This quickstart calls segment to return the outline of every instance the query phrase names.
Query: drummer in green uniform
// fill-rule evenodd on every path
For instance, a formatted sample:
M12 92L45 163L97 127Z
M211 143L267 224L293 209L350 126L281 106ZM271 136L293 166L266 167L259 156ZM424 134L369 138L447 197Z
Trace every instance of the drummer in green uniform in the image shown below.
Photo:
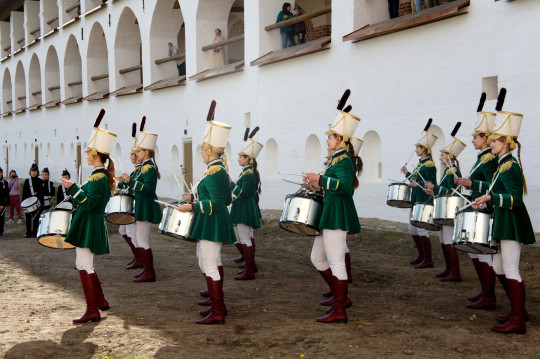
M525 285L520 275L519 268L521 245L531 244L535 242L535 236L529 216L523 200L523 194L527 192L526 183L521 164L520 155L521 146L518 140L523 115L509 112L498 111L494 126L493 133L489 136L492 151L498 158L498 167L490 182L479 182L475 181L473 187L479 192L487 191L487 194L481 196L476 199L474 207L480 209L490 206L494 207L494 213L492 229L492 239L500 242L500 251L493 255L493 268L510 301L511 309L509 314L498 316L497 320L504 324L492 327L495 332L524 334L526 330L527 312L525 308ZM518 146L518 159L512 156L512 151Z
M233 224L237 240L242 244L242 253L245 260L245 268L234 278L237 280L248 280L255 279L255 272L258 271L255 262L255 254L252 236L253 229L260 227L260 220L261 215L260 210L257 204L261 192L260 177L257 168L257 163L256 159L264 145L252 139L260 127L256 127L250 134L247 127L243 141L248 142L239 154L238 162L242 169L241 174L237 182L231 182L233 202L230 216Z
M495 113L482 111L486 97L486 93L483 93L477 111L477 118L474 129L472 142L476 150L479 150L476 161L469 173L468 178L455 177L455 183L471 189L471 199L473 201L484 193L473 189L475 188L481 190L481 183L486 182L491 180L498 166L498 162L497 158L491 151L488 138L492 130L496 115ZM473 309L495 309L496 305L495 286L495 273L493 270L493 262L491 254L482 254L468 253L472 261L481 285L481 292L477 295L467 298L471 303L466 304L467 307ZM476 186L472 186L474 182L477 182Z
M227 206L232 203L232 197L230 179L228 173L225 152L225 148L231 129L229 125L213 121L216 101L212 102L207 118L207 124L202 144L201 155L207 168L204 176L197 186L197 196L192 203L183 204L177 208L180 212L195 212L197 217L190 237L197 241L198 256L200 269L205 275L211 306L210 311L202 311L201 315L208 314L202 319L195 322L198 324L224 324L227 310L224 303L223 284L223 267L218 268L221 256L221 250L222 244L233 244L236 240L234 230ZM189 198L191 194L184 193L184 199Z
M157 181L161 177L155 160L155 149L158 135L150 132L144 131L145 122L146 118L144 117L141 124L140 133L136 147L136 161L141 164L140 169L132 178L126 172L122 176L122 181L129 185L129 189L135 193L135 222L132 241L138 252L142 261L144 270L135 276L134 282L156 282L156 276L153 264L153 254L149 242L149 237L152 224L160 223L162 216L162 212L159 204L155 201L157 197L156 193Z
M74 324L100 321L100 310L109 310L109 305L103 294L98 276L94 269L93 263L94 255L110 254L107 229L105 223L104 211L111 195L114 191L116 183L114 162L109 156L116 139L116 134L99 128L100 123L106 111L102 109L94 125L93 131L86 150L88 155L87 164L93 166L92 173L85 184L80 186L62 177L60 179L72 198L74 204L79 206L74 216L65 239L66 243L76 246L76 266L79 272L87 306L86 311L82 317L73 320Z
M348 277L345 263L346 243L347 234L359 233L361 229L353 198L353 192L358 186L357 170L349 153L350 141L361 119L339 109L337 115L327 134L327 151L334 151L323 175L312 173L307 173L303 176L304 185L315 190L322 190L324 194L323 201L323 207L319 227L321 233L315 237L311 255L312 263L332 290L333 296L333 305L327 316L316 318L319 323L347 323L348 319L346 309L351 303L348 297Z
M461 177L461 174L457 158L461 152L465 149L466 145L462 141L455 137L462 123L458 121L451 135L453 139L447 146L440 150L441 154L440 158L441 164L445 166L445 172L438 186L430 182L426 182L427 193L431 195L440 196L440 195L449 196L453 196L453 190L458 190L453 178ZM443 282L461 282L462 280L460 273L459 258L457 251L453 246L454 225L442 225L439 238L444 258L446 263L446 267L443 271L436 275Z
M424 203L433 204L433 197L429 195L425 192L425 182L436 183L436 168L431 155L431 149L438 137L428 131L431 125L432 119L430 119L424 129L424 134L420 140L416 143L415 153L421 159L411 174L405 165L401 170L411 183L408 186L412 188L411 195L411 202L412 206L419 203ZM433 268L431 244L428 230L414 226L410 223L411 215L409 215L409 232L412 236L418 251L418 257L408 263L418 269L423 268ZM412 214L412 208L410 213Z
M134 269L143 267L143 263L138 249L134 245L132 241L134 226L136 225L133 223L126 225L119 225L119 232L125 240L129 246L133 254L132 260L126 265L125 269ZM134 141L134 144L130 153L130 157L131 163L135 166L131 174L130 173L130 178L133 179L139 174L140 167L140 163L137 163L136 146L138 138L136 136L136 123L132 123L132 137ZM118 188L119 190L127 193L132 196L136 196L135 195L132 189L131 191L128 184L121 181L118 184Z

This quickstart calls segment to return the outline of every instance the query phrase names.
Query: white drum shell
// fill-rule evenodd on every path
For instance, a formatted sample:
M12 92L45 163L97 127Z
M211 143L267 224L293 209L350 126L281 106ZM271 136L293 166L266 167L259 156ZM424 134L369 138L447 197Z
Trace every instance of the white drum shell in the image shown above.
M388 185L387 201L387 205L394 207L401 208L412 208L411 199L411 189L408 185L401 183L392 183Z
M34 196L27 198L21 202L21 208L23 212L27 214L32 213L38 210L41 206L40 202L38 198Z
M456 215L453 244L456 249L461 251L479 254L491 254L499 252L498 242L491 239L492 218L491 214L475 211L463 211L465 212L460 212Z
M323 206L321 201L316 200L315 197L311 198L306 198L303 196L288 195L284 203L284 207L280 221L280 227L294 233L313 236L319 234L319 224L322 213Z
M132 224L135 220L135 200L133 196L125 194L117 193L110 198L108 203L105 209L105 217L108 222L113 224L122 225Z
M440 229L439 225L435 224L433 220L434 206L426 203L416 203L412 208L410 216L410 223L415 226L421 228L428 230L435 231L439 231Z
M39 228L37 234L38 242L43 245L50 248L69 249L74 248L74 246L63 241L66 236L70 226L72 218L72 214L71 210L59 209L52 209L41 214Z
M436 196L434 202L435 211L433 217L436 224L449 226L453 226L456 214L459 208L465 207L466 203L465 199L459 196Z
M164 207L162 219L159 225L159 233L171 236L172 237L185 240L192 241L190 236L194 226L195 222L195 214L192 212L180 212L174 208L168 207Z

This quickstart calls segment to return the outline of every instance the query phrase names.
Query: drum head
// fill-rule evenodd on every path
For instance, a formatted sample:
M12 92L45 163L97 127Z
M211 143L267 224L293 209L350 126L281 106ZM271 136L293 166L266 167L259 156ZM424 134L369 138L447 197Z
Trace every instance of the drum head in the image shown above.
M21 206L24 207L28 207L33 205L37 203L38 202L38 198L36 197L28 197L30 198L26 198L25 200L21 202Z
M64 202L60 204L54 209L63 209L71 211L73 210L73 204L69 202Z
M65 238L66 237L60 236L44 236L39 238L38 239L38 243L46 247L56 249L72 249L76 247L68 243L64 242Z
M319 229L307 224L287 221L288 222L280 222L280 226L281 228L293 233L310 236L315 236L319 234Z
M119 225L126 225L134 223L135 221L134 215L126 213L109 213L105 218L108 223Z

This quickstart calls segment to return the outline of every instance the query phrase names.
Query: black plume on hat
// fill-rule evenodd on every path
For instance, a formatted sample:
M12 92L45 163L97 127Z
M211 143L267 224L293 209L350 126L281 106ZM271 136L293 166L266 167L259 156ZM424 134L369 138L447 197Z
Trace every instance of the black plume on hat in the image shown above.
M498 97L496 107L496 111L501 111L503 107L507 91L505 88L501 88Z
M30 170L34 170L39 172L39 169L37 164L35 163L34 162L31 166Z
M143 116L141 122L140 126L140 130L141 132L144 131L145 126L146 122L146 116ZM135 137L134 135L133 137Z
M346 89L339 102L338 103L337 108L338 110L342 110L344 108L347 101L351 93L352 92L348 89Z
M250 134L249 137L250 139L254 137L254 136L259 130L260 129L258 125Z
M481 112L483 109L486 99L486 94L487 93L483 92L480 99L479 104L477 108L477 112Z
M353 106L349 105L343 109L343 112L349 113L352 109L352 107Z
M454 137L457 133L461 125L461 122L458 122L455 126L452 132L451 131L451 136Z
M207 121L213 121L215 113L215 109L217 104L215 100L212 100L211 104L210 105L206 120Z
M100 124L105 114L105 109L101 109L95 122L93 127L95 128L99 127Z
M66 169L65 168L62 172L62 176L67 176L71 177L69 171Z
M433 118L429 118L429 119L424 129L424 131L428 131L431 125L433 120L431 119Z
M136 137L137 124L134 122L132 125L132 137Z
M42 172L47 173L49 173L49 169L46 167L44 167L42 171Z
M248 139L250 128L248 128L250 127L246 128L244 135L244 142L248 140Z

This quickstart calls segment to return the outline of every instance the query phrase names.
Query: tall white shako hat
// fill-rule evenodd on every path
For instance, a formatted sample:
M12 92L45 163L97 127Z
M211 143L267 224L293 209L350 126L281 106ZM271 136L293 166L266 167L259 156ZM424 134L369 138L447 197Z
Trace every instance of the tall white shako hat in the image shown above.
M250 132L250 128L246 128L244 136L244 140L245 144L239 155L243 155L248 156L252 159L255 160L261 151L264 146L258 142L253 139L254 135L260 130L258 126Z
M358 156L361 148L363 144L363 140L360 139L355 137L350 137L350 139L349 139L352 146L353 146L354 156Z
M497 114L493 128L492 133L489 137L490 140L506 137L512 151L516 148L516 142L519 136L521 126L523 118L522 114L504 111L502 109L506 93L506 89L502 88L499 93L498 99L496 107Z
M156 144L158 138L157 134L145 131L144 130L146 122L146 116L143 116L141 123L140 128L139 136L136 142L135 148L138 152L139 149L155 150Z
M350 114L349 112L352 108L352 106L348 106L344 109L345 104L347 100L350 95L350 91L351 90L347 89L342 96L342 97L338 104L337 109L338 111L335 118L328 131L325 132L326 135L336 134L341 136L343 140L340 147L345 147L345 143L352 137L361 120L361 119L357 117Z
M461 122L458 122L455 126L450 136L454 139L453 140L443 148L439 151L445 153L454 156L452 157L457 158L461 152L465 149L466 145L464 142L455 137L461 125Z
M137 135L136 137L137 128L137 124L135 123L136 122L132 123L132 138L134 142L132 148L130 152L131 155L135 155L136 151L137 153L136 147L138 139Z
M207 125L205 129L204 136L202 141L203 149L211 153L211 147L219 150L224 150L228 141L231 130L231 126L227 124L214 121L215 109L217 104L215 100L212 100L207 117Z
M112 149L116 139L117 135L114 133L98 127L99 126L105 114L105 109L101 109L99 114L94 124L94 127L91 134L90 139L88 142L86 151L91 152L93 156L97 155L97 152L108 155L110 155Z
M416 146L421 146L425 147L428 151L428 153L431 153L431 150L433 146L438 138L438 137L428 131L430 127L433 120L430 118L427 123L424 129L424 133L422 137L417 141Z
M487 93L483 92L477 109L477 116L473 134L471 135L476 136L482 134L489 136L491 133L495 121L496 113L490 112L482 111L486 98L486 94Z

